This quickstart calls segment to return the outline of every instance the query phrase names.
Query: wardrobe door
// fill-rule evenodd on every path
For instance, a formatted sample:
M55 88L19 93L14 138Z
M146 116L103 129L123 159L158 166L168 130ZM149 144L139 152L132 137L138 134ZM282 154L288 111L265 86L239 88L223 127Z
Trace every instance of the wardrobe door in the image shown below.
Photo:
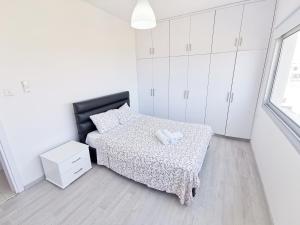
M207 105L206 118L205 123L211 126L214 132L218 134L224 135L226 126L227 115L229 103L229 97L234 69L236 53L234 52L230 53L212 54L211 63L209 79L208 92Z
M247 51L243 52L239 52L237 58L235 71L232 88L232 95L230 100L230 104L226 131L226 135L241 138L250 139L253 121L258 97L261 79L263 72L266 55L266 51Z
M136 33L136 50L137 58L139 59L146 58L150 58L152 57L151 50L153 45L152 43L152 39L151 30L137 30Z
M185 18L175 19L170 21L170 52L171 56L177 56L188 55L189 51L188 50L189 39L190 25L190 17L183 17Z
M188 60L188 56L183 56L179 57L171 57L170 60L170 72L169 95L169 118L173 120L181 121L185 121L185 115L186 105L185 92L187 89L187 80Z
M245 6L241 31L240 47L238 48L241 50L265 50L268 46L274 13L275 1L271 0L267 1L263 1L255 3L245 5Z
M236 6L234 7L230 7L216 10L215 24L213 42L213 47L212 49L213 53L227 52L232 51L236 51L237 47L242 17L243 10L243 6Z
M189 62L188 85L188 95L186 113L186 121L194 123L204 123L207 93L208 78L209 74L210 55L197 55L189 57Z
M140 113L149 115L153 115L153 108L152 83L153 83L152 78L152 67L153 69L152 63L152 59L142 59L137 61L138 81L139 101L139 109Z
M191 49L190 53L191 55L200 54L209 54L211 51L212 38L213 34L214 20L214 16L215 12L213 10L212 12L202 13L191 16L190 40L191 45Z
M169 21L165 21L161 22L158 22L157 25L152 31L153 49L154 47L153 53L153 57L169 57Z
M168 113L169 101L168 102L169 95L169 58L154 58L153 61L153 77L154 99L154 115L158 117L164 118L168 118Z

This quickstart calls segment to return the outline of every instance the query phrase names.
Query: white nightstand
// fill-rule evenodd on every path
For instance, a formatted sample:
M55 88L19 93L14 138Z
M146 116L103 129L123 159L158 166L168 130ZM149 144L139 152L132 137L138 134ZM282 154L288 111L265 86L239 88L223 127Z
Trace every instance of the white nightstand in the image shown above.
M65 188L74 181L86 172L91 169L91 164L88 145L73 141L71 141L58 147L45 153L40 156L41 158L45 174L47 180L64 189Z

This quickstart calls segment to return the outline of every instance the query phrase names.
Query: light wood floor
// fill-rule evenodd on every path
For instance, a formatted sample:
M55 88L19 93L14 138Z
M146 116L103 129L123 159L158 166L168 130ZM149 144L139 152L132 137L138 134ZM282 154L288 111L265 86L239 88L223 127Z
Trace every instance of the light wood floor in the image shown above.
M20 225L96 225L115 225L119 224L134 225L188 225L192 224L203 225L267 225L271 224L264 196L249 143L214 136L200 175L202 186L198 192L191 206L182 206L175 196L150 189L120 176L103 167L97 166L66 189L62 190L45 181L22 193L0 206L0 224L7 225L15 224Z
M12 192L10 188L4 172L3 170L0 170L0 205L6 201L14 196L15 194L16 193Z

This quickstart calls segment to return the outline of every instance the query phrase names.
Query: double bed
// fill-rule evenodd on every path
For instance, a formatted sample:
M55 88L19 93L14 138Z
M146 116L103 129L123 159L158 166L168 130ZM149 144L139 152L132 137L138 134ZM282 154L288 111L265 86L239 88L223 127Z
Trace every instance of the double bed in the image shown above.
M212 134L211 128L205 125L193 124L172 121L139 114L127 123L119 126L101 134L97 131L89 116L107 111L111 109L117 109L126 103L129 105L129 92L120 93L73 104L78 130L80 141L89 145L91 158L93 162L106 167L126 177L155 189L177 195L182 205L191 203L196 189L200 186L199 173L202 167ZM155 136L155 132L160 129L167 129L172 132L181 131L184 137L177 144L171 145L162 145Z

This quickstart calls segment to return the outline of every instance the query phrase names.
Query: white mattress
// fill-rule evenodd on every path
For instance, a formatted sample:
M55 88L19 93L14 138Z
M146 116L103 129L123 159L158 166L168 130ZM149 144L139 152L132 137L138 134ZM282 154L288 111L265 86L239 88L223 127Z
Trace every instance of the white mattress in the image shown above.
M103 165L124 176L153 188L175 194L179 197L182 204L189 204L192 199L192 188L199 188L200 182L198 175L202 167L210 140L213 133L210 127L205 125L178 122L146 116L142 116L132 121L125 125L121 125L105 133L101 134L94 132L90 133L87 139L88 144L97 149L97 164ZM184 138L174 145L162 145L155 136L155 132L159 129L167 129L172 132L179 131L183 133Z
M91 132L87 135L86 140L86 144L96 149L97 145L96 146L96 141L100 136L101 138L101 134L97 131L92 131L94 132Z

